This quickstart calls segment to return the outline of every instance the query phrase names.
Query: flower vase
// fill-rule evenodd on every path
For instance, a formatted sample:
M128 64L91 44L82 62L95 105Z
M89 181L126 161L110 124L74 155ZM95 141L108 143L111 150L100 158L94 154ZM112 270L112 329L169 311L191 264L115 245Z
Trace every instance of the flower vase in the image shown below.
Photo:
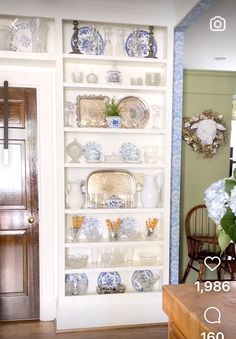
M30 20L30 27L32 35L32 44L33 52L42 53L48 52L47 51L47 39L48 23L47 19L39 18L34 18Z
M125 55L125 44L124 35L125 31L123 29L119 29L117 32L117 36L116 49L116 56L120 57L124 57Z
M109 241L115 241L119 240L119 233L118 231L110 230L108 231Z

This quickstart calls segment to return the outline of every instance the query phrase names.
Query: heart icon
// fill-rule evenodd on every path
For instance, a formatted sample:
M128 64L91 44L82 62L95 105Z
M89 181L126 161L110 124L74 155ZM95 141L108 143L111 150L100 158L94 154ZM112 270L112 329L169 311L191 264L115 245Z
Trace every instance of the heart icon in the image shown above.
M207 256L204 260L204 264L209 270L213 271L217 269L221 264L221 260L218 256L210 257L212 256ZM213 267L209 266L211 265L214 264L216 265Z

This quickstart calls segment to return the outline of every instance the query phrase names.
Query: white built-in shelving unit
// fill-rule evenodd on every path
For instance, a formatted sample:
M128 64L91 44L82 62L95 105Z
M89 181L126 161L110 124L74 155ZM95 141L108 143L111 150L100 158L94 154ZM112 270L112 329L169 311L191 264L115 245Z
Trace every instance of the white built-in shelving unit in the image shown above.
M154 26L154 36L158 45L157 58L149 59L124 56L84 55L70 54L71 50L70 42L73 31L73 21L62 17L48 19L49 29L47 53L0 51L1 64L17 66L49 67L54 69L56 74L55 91L56 113L56 168L57 224L57 268L56 272L57 290L56 321L58 330L123 325L154 323L167 321L162 309L161 287L169 282L169 230L170 208L170 179L171 125L170 107L171 99L171 66L171 57L168 51L169 39L167 27ZM69 209L66 203L66 182L76 180L83 181L93 171L99 169L126 169L142 180L143 174L155 174L161 170L164 174L164 182L158 207L147 209L143 208L139 198L137 207L113 209L103 208L87 208ZM150 112L150 117L146 126L141 129L120 129L81 127L75 126L69 127L64 125L64 105L67 100L75 104L79 95L102 95L119 99L129 96L137 96L147 104ZM88 163L83 159L78 163L71 163L66 151L66 146L75 139L83 146L90 141L94 141L102 145L105 154L117 153L122 143L131 142L135 144L142 150L145 145L154 145L159 147L158 163L145 163L143 156L142 162L137 164L121 163ZM103 226L102 240L90 242L82 238L75 243L68 240L67 228L72 225L72 218L75 215L98 218ZM141 238L130 241L109 241L105 219L131 217L137 220L141 229ZM97 279L100 273L106 271L116 271L120 274L122 283L126 285L126 291L122 294L99 295L96 293ZM100 259L102 251L108 248L122 248L126 250L133 249L133 262L120 264L116 267L105 267ZM149 270L160 276L151 292L137 292L132 285L131 278L134 270ZM89 281L87 295L65 295L65 276L72 273L85 273ZM80 26L95 25L103 37L103 26L112 27L112 44L115 53L116 33L118 28L125 29L125 39L133 31L134 25L103 22L78 21ZM77 269L68 269L65 265L65 259L68 254L87 254L89 257L87 266ZM148 248L158 252L158 261L149 266L139 262L138 253ZM150 217L159 219L155 240L148 240L145 234L145 221ZM106 80L106 73L114 64L121 73L123 78L120 84L109 84ZM162 82L157 86L145 86L145 76L146 72L160 72ZM159 124L157 129L152 128L152 105L161 105ZM84 79L82 83L73 83L70 74L75 71L83 71ZM98 82L94 84L87 83L84 77L92 71L98 76ZM143 79L143 85L130 85L130 78L139 76ZM6 16L1 19L4 23L9 23L15 18ZM139 25L141 29L148 30L148 26ZM93 256L98 256L95 264Z

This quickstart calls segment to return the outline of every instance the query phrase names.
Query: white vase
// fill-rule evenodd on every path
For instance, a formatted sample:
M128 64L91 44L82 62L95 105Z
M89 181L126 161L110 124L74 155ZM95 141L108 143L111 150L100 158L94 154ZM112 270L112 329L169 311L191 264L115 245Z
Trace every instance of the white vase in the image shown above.
M67 181L66 184L66 201L68 208L73 209L78 209L82 207L84 201L83 200L81 189L81 185L79 181Z
M154 208L158 206L160 198L160 193L163 183L163 173L161 172L157 174L159 175L144 175L144 182L143 187L141 193L141 203L144 208Z

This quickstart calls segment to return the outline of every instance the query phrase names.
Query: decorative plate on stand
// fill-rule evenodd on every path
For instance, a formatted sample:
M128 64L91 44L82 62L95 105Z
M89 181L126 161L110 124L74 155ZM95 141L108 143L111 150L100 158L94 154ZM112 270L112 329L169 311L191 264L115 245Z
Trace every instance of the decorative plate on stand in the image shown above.
M78 31L79 43L79 49L82 54L93 55L100 55L103 53L104 47L104 41L101 35L95 27L85 26L84 27L80 27Z
M32 35L29 23L17 21L17 22L13 27L11 30L12 37L11 40L11 50L13 50L19 52L32 52Z
M119 285L121 284L121 278L118 272L114 271L115 272L101 272L98 277L97 281L97 285L100 287L105 286L115 288Z
M144 57L148 56L149 50L149 36L150 36L149 32L148 32L144 30L137 30L137 34L138 40L139 41L135 42L136 36L136 31L132 32L127 38L125 45L125 48L128 56L135 57ZM157 53L157 44L155 38L153 38L153 53L155 57ZM138 55L137 52L136 48L136 44L140 44L141 50L141 55Z
M153 274L151 270L135 270L133 274L131 280L133 286L137 291L141 292L143 291L143 287L140 282L139 279L141 278L145 280L146 279L148 280L153 278Z

